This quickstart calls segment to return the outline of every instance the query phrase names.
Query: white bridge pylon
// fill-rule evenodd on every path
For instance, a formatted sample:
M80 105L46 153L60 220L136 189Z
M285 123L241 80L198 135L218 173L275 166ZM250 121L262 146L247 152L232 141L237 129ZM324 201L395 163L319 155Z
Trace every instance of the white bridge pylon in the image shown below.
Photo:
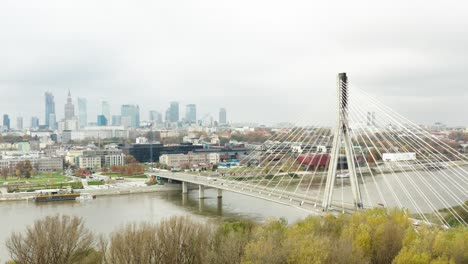
M344 147L348 168L349 177L351 186L355 209L358 210L363 208L362 198L357 178L354 150L353 150L349 131L348 112L348 79L346 73L339 73L337 77L337 87L338 101L337 108L338 112L337 123L334 132L334 136L332 148L331 150L325 189L322 206L322 211L328 211L331 205L336 177L339 158L342 148Z

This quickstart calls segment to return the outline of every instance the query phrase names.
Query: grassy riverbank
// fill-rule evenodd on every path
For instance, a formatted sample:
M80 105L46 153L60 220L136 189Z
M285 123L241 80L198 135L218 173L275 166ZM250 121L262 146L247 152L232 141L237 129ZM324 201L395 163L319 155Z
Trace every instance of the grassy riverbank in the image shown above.
M61 173L42 173L44 174L39 174L30 178L24 178L13 177L1 178L0 180L0 184L9 183L27 183L25 182L32 183L42 184L47 183L60 183L69 181L70 179L69 177L65 176Z

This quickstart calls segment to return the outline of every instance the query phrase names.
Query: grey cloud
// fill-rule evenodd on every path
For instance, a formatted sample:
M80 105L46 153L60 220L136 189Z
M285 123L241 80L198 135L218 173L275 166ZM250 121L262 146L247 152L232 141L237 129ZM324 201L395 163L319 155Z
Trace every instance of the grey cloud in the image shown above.
M47 1L23 3L15 1L5 1L0 4L0 91L9 95L0 97L1 112L25 116L36 113L42 118L44 90L51 90L55 94L59 116L68 89L72 90L72 95L89 98L90 116L97 114L100 100L106 99L111 103L113 112L118 112L120 103L140 103L144 119L150 109L164 111L170 101L179 100L182 106L187 103L197 103L200 115L208 113L216 117L218 108L227 107L229 119L233 121L257 121L270 123L298 119L299 113L307 113L312 123L321 119L333 119L335 74L347 70L352 84L375 95L418 122L444 121L456 125L468 125L467 117L458 113L467 111L467 90L464 78L467 72L468 38L464 32L468 25L468 19L463 11L467 6L462 2L438 4L425 1L389 1L382 3L371 1L328 1L324 4L307 1L182 1L110 1ZM437 104L444 108L443 116L426 101ZM22 99L27 98L27 105Z

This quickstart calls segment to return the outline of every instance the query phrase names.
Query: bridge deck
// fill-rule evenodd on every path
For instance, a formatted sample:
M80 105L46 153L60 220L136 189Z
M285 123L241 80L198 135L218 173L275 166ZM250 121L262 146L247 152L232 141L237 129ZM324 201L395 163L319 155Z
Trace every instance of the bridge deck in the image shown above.
M210 177L177 172L159 171L161 172L152 172L148 174L182 182L185 182L223 190L241 194L257 198L298 208L304 210L312 212L315 214L325 214L322 209L320 200L301 194L291 192L262 186L258 186L244 182L238 181L228 180L221 177ZM354 205L350 204L341 204L338 206L333 206L331 212L343 213L343 205L345 212L354 212Z

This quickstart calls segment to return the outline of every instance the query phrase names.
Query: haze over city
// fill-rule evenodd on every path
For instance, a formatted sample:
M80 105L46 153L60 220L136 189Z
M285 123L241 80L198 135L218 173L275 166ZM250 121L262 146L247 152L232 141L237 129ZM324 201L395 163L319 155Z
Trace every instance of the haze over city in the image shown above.
M139 104L143 121L147 118L149 110L165 111L171 101L179 101L181 106L192 103L197 104L199 115L211 114L215 118L220 107L225 107L229 110L230 121L266 123L294 121L298 112L309 112L311 121L320 114L333 118L334 113L322 109L332 109L335 99L334 83L336 72L345 71L350 74L350 84L371 93L391 107L417 123L430 124L439 121L456 126L465 126L468 122L468 116L460 114L468 112L468 91L465 79L468 55L466 3L458 1L432 3L425 1L390 1L383 3L368 1L313 3L309 1L295 1L287 4L282 1L224 1L210 0L201 2L177 1L162 2L146 1L25 1L3 1L0 5L0 58L0 92L9 95L0 97L3 112L14 118L21 115L26 121L34 114L44 122L44 91L53 92L57 106L57 120L63 118L62 106L70 89L75 105L77 96L88 99L89 116L93 118L100 112L100 101L109 101L112 113L119 113L121 104Z

